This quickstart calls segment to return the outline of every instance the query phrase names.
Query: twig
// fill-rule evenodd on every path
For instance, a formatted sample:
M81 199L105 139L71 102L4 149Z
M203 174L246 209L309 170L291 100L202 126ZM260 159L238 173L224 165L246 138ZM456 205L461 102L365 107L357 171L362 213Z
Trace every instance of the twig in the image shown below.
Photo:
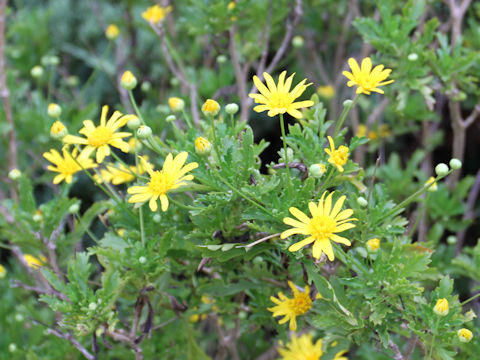
M0 96L2 99L6 120L10 128L8 133L9 149L8 157L9 159L9 169L11 170L18 167L18 158L15 128L11 105L9 99L9 90L7 86L6 75L5 46L6 9L7 0L0 0ZM17 196L13 182L10 187L11 197L16 200Z
M391 340L389 340L388 344L390 348L394 353L394 360L403 360L405 359L400 350L397 344L396 344Z
M250 248L258 244L266 241L279 236L282 234L280 233L276 233L262 238L255 241L245 246L241 246L245 248Z

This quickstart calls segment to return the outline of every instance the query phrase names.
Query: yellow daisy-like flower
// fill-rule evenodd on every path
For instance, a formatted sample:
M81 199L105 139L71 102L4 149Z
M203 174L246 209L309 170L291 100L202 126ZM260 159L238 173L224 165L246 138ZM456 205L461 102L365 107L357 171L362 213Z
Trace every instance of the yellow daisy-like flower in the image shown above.
M193 175L186 175L186 173L198 167L198 163L194 162L184 165L188 156L188 152L181 152L174 159L170 152L166 158L161 171L154 171L152 166L142 159L142 164L150 176L150 180L146 186L132 186L126 191L130 194L135 194L129 200L130 203L142 203L149 200L149 206L152 211L158 210L157 200L160 199L162 211L167 211L169 203L167 195L168 191L176 189L187 184L184 182L193 180Z
M288 284L292 290L294 296L292 299L288 298L281 292L278 293L278 298L271 296L269 299L277 305L271 308L267 308L267 310L273 312L273 317L284 316L283 318L279 320L279 324L283 324L290 320L289 329L292 331L296 331L297 327L296 317L304 314L312 307L312 300L309 295L310 289L308 285L305 288L304 292L300 292L292 282L288 280Z
M5 277L7 273L7 271L4 266L0 264L0 279Z
M342 145L337 149L335 149L335 145L333 139L329 136L327 136L331 148L325 148L324 151L330 156L328 162L336 166L338 171L343 172L344 170L343 165L345 165L348 160L349 152L349 148L343 145Z
M124 126L130 119L135 118L135 115L122 115L119 111L115 111L108 121L106 121L108 110L108 106L103 106L99 126L95 127L94 123L90 120L83 121L84 126L78 133L85 135L86 139L78 136L68 135L63 138L63 142L69 144L77 144L86 145L86 148L96 150L96 159L97 163L101 163L105 157L110 155L110 146L118 148L124 152L128 152L130 148L128 144L121 139L131 136L131 133L127 132L115 132L120 128Z
M341 210L347 196L344 195L339 198L332 207L332 201L333 193L330 193L324 201L324 198L327 193L325 191L318 203L318 205L311 201L308 205L312 218L310 218L300 210L294 207L290 207L289 212L299 220L287 217L283 219L284 223L294 227L285 231L281 235L281 240L295 234L309 235L307 238L290 246L288 250L294 252L299 250L309 244L313 243L313 257L319 259L322 253L325 253L330 261L334 261L334 253L330 240L350 247L351 241L335 234L356 227L349 221L355 221L355 218L349 218L354 214L352 209Z
M51 127L50 132L51 137L55 139L62 139L66 134L67 136L68 131L64 124L60 121L58 121L58 120L54 122Z
M30 268L37 269L45 265L47 261L48 260L44 257L46 256L40 255L38 258L32 255L28 254L24 254L24 256L23 257L27 264Z
M430 186L428 189L429 192L434 192L438 190L438 185L433 176L432 176L425 182L425 186L426 186L430 185ZM429 184L433 184L431 185Z
M74 174L85 169L98 167L90 157L94 149L86 147L78 155L78 150L76 147L70 154L66 147L62 148L63 157L56 149L51 149L50 152L45 152L42 156L55 165L48 165L47 169L51 171L60 173L53 179L53 184L57 184L64 180L67 183L71 183Z
M136 177L134 174L137 174L137 169L135 165L126 166L123 164L108 164L105 169L100 170L100 176L95 175L95 180L100 183L105 182L111 183L114 185L118 185L129 182L134 181ZM138 170L138 175L141 175L145 173L144 163L146 160L139 163Z
M142 18L151 23L156 24L163 20L172 10L172 6L162 7L158 5L154 5L154 6L147 8L147 10L142 13Z
M285 80L287 72L283 71L280 75L278 80L278 84L276 85L272 77L267 73L263 73L267 86L264 85L256 75L252 78L260 94L250 93L249 96L255 100L255 103L261 104L254 107L254 111L259 112L268 111L268 116L273 117L279 114L287 113L298 119L302 117L302 113L297 109L313 106L314 102L309 100L294 102L306 89L311 83L305 84L307 79L302 80L294 89L290 91L294 75L293 74Z
M369 95L373 91L381 94L385 94L383 90L378 87L386 85L394 82L394 80L383 81L390 75L392 69L384 69L384 65L378 65L372 70L372 60L368 57L363 59L360 68L357 62L354 58L349 58L348 63L352 71L353 72L344 71L341 73L349 79L347 85L350 87L357 85L358 87L356 91L357 94L363 93Z
M106 38L110 40L112 40L116 39L119 35L120 31L118 27L114 24L110 24L106 29L105 34Z
M287 343L285 347L281 346L278 350L279 354L282 356L281 360L319 360L323 354L322 347L322 339L318 339L314 344L312 334L304 334L297 338L295 334L293 334L291 340Z

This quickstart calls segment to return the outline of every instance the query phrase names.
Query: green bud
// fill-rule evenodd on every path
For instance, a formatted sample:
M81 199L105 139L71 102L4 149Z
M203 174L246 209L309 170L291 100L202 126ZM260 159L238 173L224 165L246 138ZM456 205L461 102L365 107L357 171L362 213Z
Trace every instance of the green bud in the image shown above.
M223 64L227 61L227 57L224 55L220 55L216 57L218 58L216 59L219 64Z
M457 237L453 235L449 235L451 236L448 236L446 240L448 244L453 245L457 243Z
M413 53L409 54L407 58L409 59L407 60L413 61L411 62L418 60L418 55L416 53Z
M170 115L166 117L166 121L169 122L174 122L176 119L175 115Z
M9 352L14 353L17 349L17 348L16 344L12 343L10 344L9 344L8 348Z
M47 108L47 115L53 118L58 118L61 116L62 110L62 109L58 104L54 103L50 103Z
M78 85L79 83L79 78L77 76L73 75L71 76L69 76L66 80L66 85L72 87L74 87Z
M156 223L160 223L161 219L161 215L159 214L155 214L153 217L153 221Z
M352 100L348 99L343 102L343 105L346 109L348 106L348 108L352 106L353 102Z
M320 178L326 171L326 168L324 164L313 164L308 168L309 172L312 176L316 178Z
M9 171L8 176L11 180L15 181L19 179L22 175L21 171L15 168Z
M292 39L292 44L295 48L299 48L303 47L304 43L304 40L302 36L298 35Z
M145 264L147 262L147 258L143 256L141 256L138 260L140 264Z
M127 122L127 127L131 130L136 130L140 127L141 123L140 119L136 116L132 118Z
M170 83L173 87L177 87L179 84L180 83L178 78L174 77L170 79Z
M450 167L455 170L457 170L461 168L462 167L462 163L459 159L453 158L452 158L449 163Z
M68 211L70 214L74 214L78 212L80 209L80 205L78 202L73 204L69 207Z
M230 103L225 106L225 110L227 114L229 114L233 115L237 113L239 109L239 106L235 103Z
M448 174L449 170L448 166L447 165L443 163L439 163L435 168L435 171L438 176L444 176Z
M259 265L263 263L264 261L264 260L261 256L257 256L253 258L253 262L255 265Z
M132 90L137 86L137 82L138 82L136 78L133 74L133 73L129 71L125 71L122 76L121 79L121 85L124 89L128 90Z
M16 314L15 315L15 320L18 322L23 322L24 320L24 316L22 314L18 313Z
M357 204L363 207L369 206L368 205L368 201L363 197L358 197L357 200Z
M147 81L144 81L141 85L141 89L143 92L147 92L151 90L151 83Z
M42 66L36 65L38 66L34 66L31 70L30 73L33 78L39 78L43 76L44 72L44 70Z
M89 309L89 310L93 311L97 309L97 304L93 302L91 303L90 303L88 307Z
M138 128L137 133L138 138L144 140L148 138L152 135L152 131L150 127L145 125L142 125Z

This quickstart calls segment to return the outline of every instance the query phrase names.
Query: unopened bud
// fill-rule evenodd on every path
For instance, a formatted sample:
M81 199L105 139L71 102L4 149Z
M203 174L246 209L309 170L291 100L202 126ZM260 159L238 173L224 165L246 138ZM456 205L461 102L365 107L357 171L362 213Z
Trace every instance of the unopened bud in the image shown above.
M358 197L357 200L357 204L363 207L369 206L368 205L368 201L363 197Z
M133 73L129 71L125 71L122 76L121 79L121 85L124 89L129 90L129 91L134 89L137 85L137 80Z
M463 328L459 330L458 329L457 335L460 341L464 343L466 343L470 342L473 337L473 334L470 330Z
M179 112L183 110L185 105L185 103L183 99L176 97L171 97L168 99L168 103L170 108L173 112Z
M452 158L449 163L450 167L455 170L457 170L461 168L462 167L462 163L459 159L453 158Z
M31 70L30 73L33 78L39 78L43 76L44 70L42 66L36 65L38 66L34 66Z
M448 166L447 165L443 163L439 163L435 168L435 171L438 176L444 176L448 174L449 170Z
M88 307L89 309L89 310L93 311L97 309L97 304L93 302L91 303L90 303Z
M443 298L437 300L436 305L435 305L433 310L437 315L441 316L445 316L448 314L449 310L449 304L447 299Z
M353 102L351 99L348 99L343 102L343 106L346 108L348 108L352 106Z
M411 62L418 60L418 55L416 53L412 53L408 55L408 60L413 61Z
M141 124L141 122L139 118L135 116L135 117L130 118L127 123L127 127L131 130L137 130Z
M207 99L203 105L202 106L202 111L205 116L213 116L217 115L220 110L220 106L219 103L212 99Z
M140 264L145 264L147 262L147 258L145 256L141 256L138 260Z
M211 143L206 139L202 137L197 137L194 143L196 152L200 154L205 155L209 154L211 150Z
M227 57L224 55L220 55L216 57L218 58L216 59L219 64L223 64L227 61Z
M299 48L303 47L304 43L304 40L302 36L298 35L292 39L292 44L295 48Z
M371 252L373 252L377 251L380 247L380 239L376 238L372 238L366 242L367 249Z
M145 125L142 125L138 128L137 133L138 138L144 140L148 138L152 135L152 131L150 127Z
M13 169L8 172L8 176L11 180L15 181L19 179L22 175L21 171L16 168Z
M144 92L149 92L151 89L151 83L149 81L145 81L143 82L142 82L141 86L141 90Z
M166 121L169 122L174 122L176 119L175 115L170 115L166 117Z
M12 343L10 343L8 347L9 352L14 353L17 349L17 348L16 344Z
M323 164L313 164L308 168L309 172L312 176L316 178L320 178L326 171L326 166Z
M70 214L74 214L78 212L80 209L80 205L78 202L73 204L69 207L68 211Z
M105 32L105 35L107 39L112 40L116 39L119 35L120 32L118 26L114 25L115 24L110 24L107 28Z
M446 240L448 244L453 245L455 245L457 242L457 237L453 235L449 235L451 236L448 236Z
M156 223L160 223L161 219L161 215L159 214L155 214L153 217L153 221Z
M68 131L64 124L60 121L56 120L52 125L50 131L50 135L53 139L60 140L68 134Z
M227 114L229 114L233 115L237 113L239 109L239 106L235 103L230 103L225 106L225 110Z

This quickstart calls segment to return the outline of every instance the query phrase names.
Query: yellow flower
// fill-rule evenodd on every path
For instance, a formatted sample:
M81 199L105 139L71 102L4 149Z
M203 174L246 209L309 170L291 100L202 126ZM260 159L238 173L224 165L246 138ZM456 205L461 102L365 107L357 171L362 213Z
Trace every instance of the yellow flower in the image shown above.
M348 221L358 220L350 217L353 213L353 209L348 209L340 211L346 198L344 194L335 203L332 210L332 201L333 193L330 193L324 201L324 198L327 193L325 191L318 203L318 205L311 201L308 205L312 218L310 218L300 210L294 207L290 207L289 212L299 220L287 217L283 219L284 223L293 227L281 233L281 240L295 234L309 235L307 238L290 246L288 250L294 252L299 250L309 244L313 243L313 257L319 259L322 253L325 253L330 261L334 261L334 255L332 246L330 240L350 247L351 241L335 234L356 227Z
M173 112L178 112L183 110L185 105L185 103L183 99L176 97L170 97L168 100L169 107L170 107Z
M127 132L115 132L120 128L124 126L134 115L122 115L119 111L115 111L108 121L105 120L108 112L108 106L103 106L99 126L95 127L94 123L90 120L83 121L84 126L78 133L85 135L86 139L78 136L68 135L63 138L63 142L70 144L77 144L86 145L86 149L91 149L96 150L96 157L97 163L101 163L106 156L110 155L110 146L118 148L124 152L128 152L130 148L128 144L121 139L132 135Z
M235 1L230 1L227 6L228 10L230 10L230 11L234 9L236 6L236 5Z
M328 140L330 145L330 149L325 147L324 151L330 156L328 160L330 164L335 165L338 171L343 172L344 170L343 165L345 165L348 159L349 153L349 148L343 145L342 145L337 149L335 149L335 145L333 139L329 136L328 135Z
M172 6L162 7L158 5L154 5L154 6L147 8L147 10L142 13L142 17L147 21L151 23L156 24L163 20L172 10Z
M189 320L191 323L195 323L199 321L200 319L200 315L198 314L193 314L189 316Z
M51 137L55 139L61 139L65 136L67 135L68 131L64 124L60 121L58 121L58 120L54 122L51 127L50 132Z
M140 151L142 149L143 145L140 141L136 140L135 137L131 137L128 141L128 144L130 148L130 152L133 153Z
M130 91L134 89L137 85L137 80L136 78L131 71L127 70L122 75L120 81L121 86L125 89Z
M432 176L425 182L425 186L432 184L428 189L428 191L433 192L437 191L438 189L438 187L437 182L436 182L434 177Z
M112 40L116 39L118 36L120 32L118 27L116 25L112 24L109 24L105 32L105 35L107 39Z
M307 285L304 292L300 292L292 282L288 280L288 284L293 292L293 299L288 298L281 292L278 293L278 298L271 296L269 299L277 305L271 308L267 308L267 310L273 312L273 317L284 316L283 318L279 320L279 324L283 324L289 321L289 329L292 331L296 331L297 327L296 317L304 314L312 307L312 301L309 295L310 287Z
M76 147L70 154L66 147L62 148L63 157L56 149L51 149L50 152L45 152L42 156L55 165L48 165L47 169L51 171L60 173L53 179L53 184L57 184L64 180L67 183L71 183L74 174L85 169L97 167L93 160L89 158L94 149L88 147L84 148L78 155L78 150Z
M127 168L124 164L119 164L115 165L111 164L107 164L105 169L100 170L100 176L95 175L95 180L100 183L105 182L111 183L114 185L118 185L132 181L136 178L134 174L137 174L137 169L135 165L132 165ZM142 175L145 171L142 161L139 165L138 170L139 170L138 175Z
M435 306L434 307L434 311L437 315L441 316L445 316L448 314L449 310L449 304L447 299L443 298L439 299L438 299Z
M291 339L286 345L286 347L281 347L277 350L282 357L281 360L319 360L323 354L322 347L322 339L317 340L314 344L312 334L303 334L298 339L294 333Z
M181 152L174 159L170 152L166 158L161 171L154 171L152 166L142 159L143 165L150 177L150 180L146 186L132 186L126 191L130 194L135 194L129 200L130 203L142 203L149 200L149 206L152 211L156 211L158 207L156 199L160 199L162 211L167 211L169 203L166 193L187 184L184 182L193 180L193 175L186 175L186 173L198 167L198 165L195 161L184 166L188 156L188 152Z
M37 269L45 265L47 261L47 259L42 255L41 254L38 258L32 255L28 254L24 254L24 256L23 257L28 266L31 268Z
M463 329L458 330L457 335L460 341L466 343L470 342L473 337L473 335L471 331L465 328L461 328Z
M366 242L366 245L369 251L372 252L373 252L379 249L380 247L380 239L376 238L372 238Z
M335 94L335 88L331 85L325 85L323 86L319 86L317 89L317 93L324 98L329 99L333 98L333 97Z
M356 134L354 134L358 137L365 137L367 133L367 129L366 125L362 124L358 125Z
M211 99L207 99L204 104L203 104L201 109L205 116L213 116L217 115L220 110L220 105L216 101Z
M256 75L252 78L260 94L250 93L249 96L255 100L255 103L261 104L254 107L254 111L261 112L268 110L268 116L273 117L279 114L287 113L298 119L302 118L302 114L298 109L312 106L314 105L313 101L307 100L306 101L294 102L306 89L312 83L306 84L307 79L302 80L292 91L290 91L291 85L295 74L293 74L285 80L287 72L283 71L280 75L278 80L278 84L276 85L272 77L267 73L263 73L267 86L264 85Z
M348 63L352 71L353 72L344 71L341 73L349 79L347 85L350 87L357 85L358 87L356 91L357 94L363 93L369 95L373 91L381 94L385 94L383 90L378 87L386 85L394 82L394 80L383 81L391 74L391 69L384 69L384 65L378 65L372 71L372 64L371 59L368 57L363 59L362 63L360 68L357 62L354 58L349 58Z
M197 137L195 140L194 144L196 152L200 154L206 154L210 152L211 148L211 143L206 139L202 137Z
M0 278L4 278L6 275L7 271L4 266L0 264Z
M369 131L367 137L371 140L376 140L378 138L378 134L377 132L372 130L373 131Z

